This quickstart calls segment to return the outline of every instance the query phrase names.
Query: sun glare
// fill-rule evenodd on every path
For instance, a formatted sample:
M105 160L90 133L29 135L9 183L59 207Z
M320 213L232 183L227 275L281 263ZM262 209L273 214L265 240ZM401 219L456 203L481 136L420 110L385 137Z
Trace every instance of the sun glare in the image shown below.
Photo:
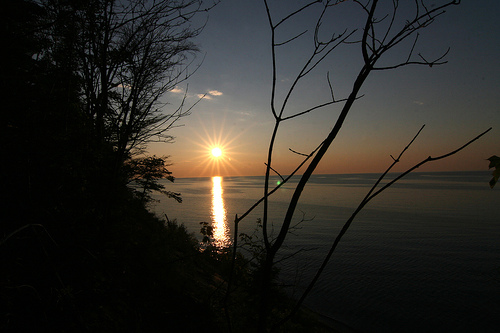
M229 245L230 240L229 235L229 230L226 217L226 211L223 198L222 177L215 176L217 177L212 177L212 217L213 235L214 239L218 246L224 247Z
M216 158L221 156L222 154L222 150L218 147L216 147L211 150L212 156Z
M207 122L201 123L201 131L194 132L196 140L191 141L201 149L193 151L193 163L197 163L198 167L195 169L198 176L204 177L207 176L223 176L231 174L236 175L239 173L238 162L238 155L242 155L242 151L241 146L236 143L245 131L239 131L236 135L233 128L227 129L224 128L224 122L219 120L216 124L215 121L211 126L207 126Z

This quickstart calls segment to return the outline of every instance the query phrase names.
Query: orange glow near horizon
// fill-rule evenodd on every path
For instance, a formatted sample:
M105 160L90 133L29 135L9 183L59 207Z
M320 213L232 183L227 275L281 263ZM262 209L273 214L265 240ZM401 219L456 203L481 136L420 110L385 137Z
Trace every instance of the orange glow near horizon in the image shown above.
M229 245L230 239L229 230L227 222L225 204L224 206L222 183L222 177L217 176L212 178L212 219L213 235L215 242L217 246L225 246Z
M197 140L192 142L200 148L192 153L196 156L192 162L196 165L192 172L199 176L205 177L233 175L238 175L239 168L235 166L239 163L235 158L240 152L241 148L236 144L236 140L241 136L242 132L234 135L232 130L225 131L223 122L218 124L217 123L218 131L214 123L212 133L210 133L204 124L201 125L203 130L202 133L196 133Z

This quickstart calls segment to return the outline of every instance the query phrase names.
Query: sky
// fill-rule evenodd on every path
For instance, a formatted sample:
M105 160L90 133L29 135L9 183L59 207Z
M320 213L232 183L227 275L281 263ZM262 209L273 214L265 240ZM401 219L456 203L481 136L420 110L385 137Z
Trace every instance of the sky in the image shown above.
M427 59L438 57L450 47L446 64L438 66L409 66L391 70L372 72L361 90L362 97L356 101L339 135L316 170L315 174L352 173L379 173L384 171L418 131L425 123L425 128L393 170L402 171L429 156L435 157L456 149L490 127L491 131L478 141L452 157L423 166L417 171L447 171L488 170L487 157L500 154L500 32L500 2L485 0L465 0L458 6L452 6L430 26L422 30L412 59L417 60L419 52ZM165 96L171 108L176 108L187 91L187 105L193 105L204 93L206 97L194 107L191 114L180 121L181 126L170 130L176 141L171 144L154 143L149 146L149 154L170 156L170 169L175 177L239 176L263 175L274 121L270 106L272 83L271 33L263 0L223 0L208 15L208 21L202 34L194 41L201 49L197 62L204 62L188 81L181 84ZM329 101L330 93L327 77L328 72L336 99L346 98L360 69L362 58L360 44L344 44L335 50L296 87L284 112L289 115ZM303 158L288 149L308 154L322 141L333 127L343 103L338 103L281 123L278 132L272 167L282 175L289 174ZM283 98L313 46L312 37L318 8L312 8L277 30L277 40L284 41L307 29L307 33L280 48L276 55L278 66L276 105L281 106ZM359 27L361 11L348 0L340 6L333 7L323 26L322 36ZM290 0L269 0L271 14L276 21L308 1ZM406 60L412 41L387 53L380 63L387 66ZM210 153L215 146L221 148L221 156L215 158ZM428 1L430 7L440 1ZM400 1L408 5L414 1Z

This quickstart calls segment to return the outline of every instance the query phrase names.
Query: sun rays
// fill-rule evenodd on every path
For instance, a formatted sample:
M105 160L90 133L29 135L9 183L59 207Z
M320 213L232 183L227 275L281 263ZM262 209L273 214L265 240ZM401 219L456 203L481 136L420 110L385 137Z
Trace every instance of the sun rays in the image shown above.
M212 124L204 122L200 124L203 131L195 133L195 137L191 141L199 148L192 152L194 156L193 161L197 166L195 167L199 176L211 176L238 175L238 155L242 154L242 147L237 143L238 139L244 132L240 130L235 133L236 129L232 128L225 128L225 120L216 123L212 120Z

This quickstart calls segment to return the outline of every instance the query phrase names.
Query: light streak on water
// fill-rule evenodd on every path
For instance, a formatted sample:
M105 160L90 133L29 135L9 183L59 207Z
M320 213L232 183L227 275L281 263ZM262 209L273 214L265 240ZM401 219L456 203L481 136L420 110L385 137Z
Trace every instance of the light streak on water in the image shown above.
M226 216L226 211L223 198L222 177L216 176L212 178L212 213L211 215L213 231L213 235L215 242L216 246L227 246L230 244L229 229Z

